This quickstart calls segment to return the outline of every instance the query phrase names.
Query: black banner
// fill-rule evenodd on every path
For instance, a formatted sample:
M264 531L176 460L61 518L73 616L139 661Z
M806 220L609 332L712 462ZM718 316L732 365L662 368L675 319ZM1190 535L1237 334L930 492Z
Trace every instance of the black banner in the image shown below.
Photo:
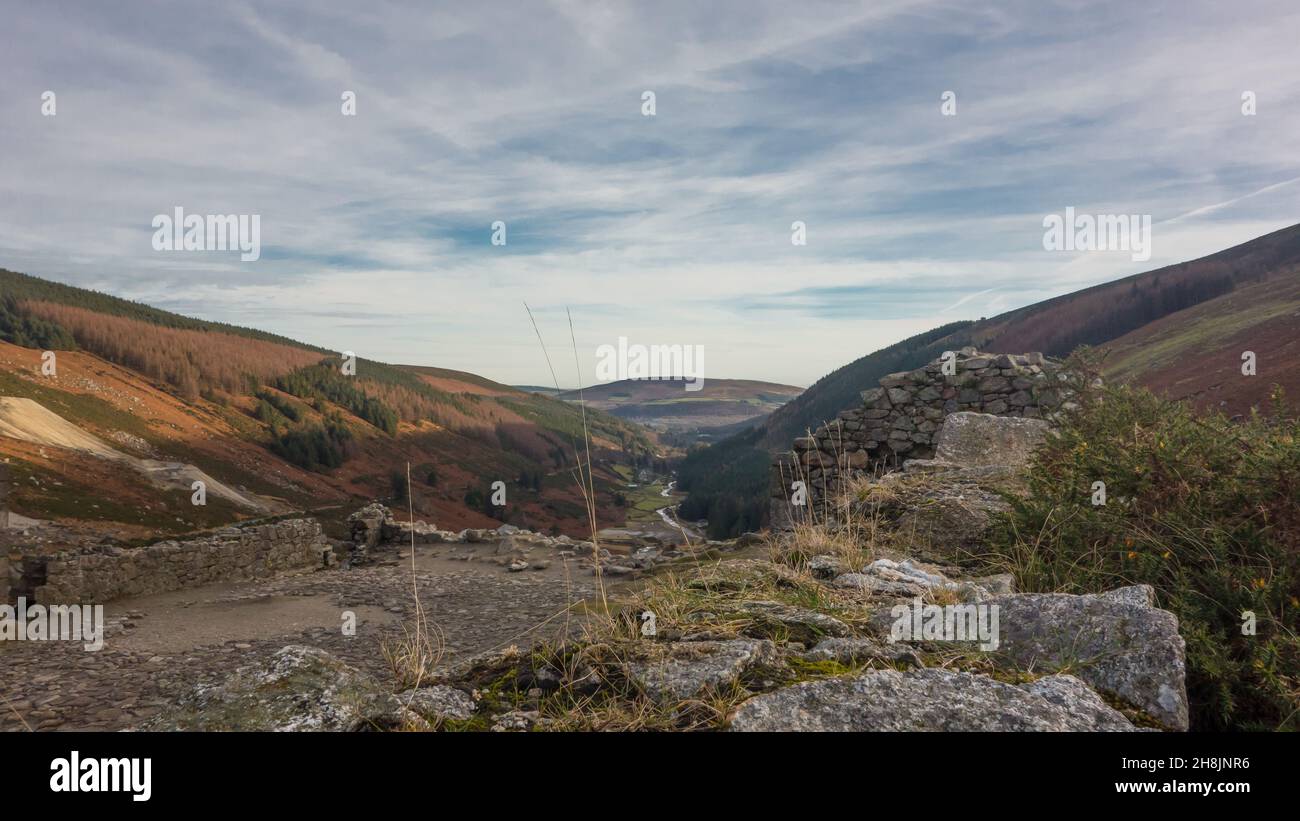
M1295 741L1288 735L1097 734L1093 735L924 734L855 736L791 735L342 734L98 734L58 733L9 736L4 779L7 809L108 808L131 815L164 809L325 808L330 810L409 801L475 800L470 793L488 788L482 798L495 812L514 803L527 808L555 799L626 801L634 795L638 809L681 802L695 810L710 792L722 803L771 801L770 791L809 790L820 782L829 788L878 789L882 798L895 788L928 802L948 798L1053 802L1053 806L1158 804L1163 800L1198 799L1203 807L1226 808L1258 799L1287 800L1295 773ZM832 804L854 803L847 794Z

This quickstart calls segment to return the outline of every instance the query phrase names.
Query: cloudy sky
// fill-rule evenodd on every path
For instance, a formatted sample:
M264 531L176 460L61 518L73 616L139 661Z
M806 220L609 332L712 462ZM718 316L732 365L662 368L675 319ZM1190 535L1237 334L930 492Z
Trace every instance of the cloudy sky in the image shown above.
M1300 5L1277 2L859 2L460 2L407 4L339 1L301 10L282 3L28 3L8 8L0 55L0 265L205 318L248 325L375 359L467 369L509 383L551 384L523 302L532 306L566 387L576 380L564 309L571 309L586 383L593 379L596 347L627 336L632 343L704 345L707 377L761 378L805 386L850 359L946 321L991 315L1068 291L1222 249L1300 220ZM1153 258L1135 263L1127 252L1045 252L1043 217L1069 207L1092 214L1151 214ZM179 206L194 214L260 214L262 258L242 263L237 252L154 251L152 219ZM493 221L507 223L507 245L490 244ZM791 244L792 222L807 224L807 245ZM356 117L341 113L343 92L356 93ZM55 92L56 116L42 116L43 92ZM643 92L655 92L655 116L642 116ZM956 116L941 113L943 92L955 93ZM1257 114L1242 115L1244 91L1254 92Z

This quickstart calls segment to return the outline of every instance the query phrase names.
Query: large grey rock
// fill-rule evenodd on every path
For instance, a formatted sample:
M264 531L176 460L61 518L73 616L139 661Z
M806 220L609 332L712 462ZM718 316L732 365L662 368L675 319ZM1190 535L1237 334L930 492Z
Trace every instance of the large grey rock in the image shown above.
M843 572L843 563L838 557L823 554L811 557L807 564L808 571L815 578L825 580L832 580Z
M1043 440L1049 429L1048 423L1039 419L997 416L983 413L959 412L947 415L937 435L935 460L966 466L1018 466L1027 463L1033 451Z
M981 601L992 596L990 591L972 582L955 582L941 573L923 568L909 560L895 561L888 559L877 559L862 569L861 573L848 573L837 577L833 583L836 587L861 591L870 595L915 597L936 589L955 592L961 600L974 600Z
M913 564L912 560L904 560L900 562L882 558L874 561L862 569L863 573L887 580L912 583L925 589L936 588L953 588L953 583L940 573L928 571Z
M1136 729L1122 716L1080 685L1060 684L1030 689L1030 685L1013 686L982 675L932 668L901 673L893 670L873 670L856 677L806 682L749 699L735 712L729 728L733 731L798 731L837 732L886 731L1076 731Z
M1000 654L1018 669L1067 670L1101 692L1115 696L1148 714L1168 730L1188 729L1188 708L1185 684L1185 643L1178 631L1177 616L1151 606L1151 589L1141 586L1092 595L1047 594L1017 594L999 597L1001 636Z
M989 532L998 519L1010 506L1002 494L999 477L971 476L968 469L943 474L932 480L914 486L901 482L894 482L893 486L899 489L896 498L885 512L898 532L909 534L916 551L932 558L948 561L960 561L981 552Z
M1100 598L1120 603L1144 607L1155 607L1154 589L1149 585L1141 584L1112 589L1096 595Z
M770 640L737 640L681 642L653 648L655 657L627 662L624 669L628 679L656 701L666 703L690 699L709 689L718 689L731 686L755 667L774 664L777 659L776 645Z
M150 723L146 729L213 731L346 731L392 726L401 716L401 704L372 676L348 665L318 648L290 644L262 662L238 668L227 680L218 685L198 687L192 694L183 698L176 709Z

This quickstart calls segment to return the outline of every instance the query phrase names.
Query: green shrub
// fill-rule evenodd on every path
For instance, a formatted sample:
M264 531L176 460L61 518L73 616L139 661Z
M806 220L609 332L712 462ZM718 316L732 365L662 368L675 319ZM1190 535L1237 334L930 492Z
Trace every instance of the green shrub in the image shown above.
M273 439L270 445L272 451L289 462L310 470L323 471L339 467L351 456L354 445L352 431L338 418L329 418L323 427L315 425L281 432L273 430Z
M1272 418L1257 413L1237 423L1218 415L1199 416L1185 404L1162 399L1142 389L1108 388L1084 392L1060 429L1037 453L1029 474L1030 494L1016 502L994 538L993 550L1027 591L1095 592L1125 584L1150 584L1156 589L1158 605L1177 614L1187 645L1187 680L1193 730L1300 729L1300 486L1300 423L1285 418L1279 393ZM1257 635L1243 635L1244 612L1255 613ZM1105 504L1094 504L1095 482L1104 482Z

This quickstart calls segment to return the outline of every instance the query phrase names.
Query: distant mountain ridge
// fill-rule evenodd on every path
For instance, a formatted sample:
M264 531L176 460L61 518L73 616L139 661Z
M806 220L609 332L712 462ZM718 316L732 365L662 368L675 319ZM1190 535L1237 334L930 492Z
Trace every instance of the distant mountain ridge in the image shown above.
M658 430L678 432L699 432L736 425L758 419L776 410L802 392L798 387L756 380L705 378L698 390L689 390L690 384L682 379L629 379L597 384L582 389L560 393L558 398L572 402L582 400L589 406Z

